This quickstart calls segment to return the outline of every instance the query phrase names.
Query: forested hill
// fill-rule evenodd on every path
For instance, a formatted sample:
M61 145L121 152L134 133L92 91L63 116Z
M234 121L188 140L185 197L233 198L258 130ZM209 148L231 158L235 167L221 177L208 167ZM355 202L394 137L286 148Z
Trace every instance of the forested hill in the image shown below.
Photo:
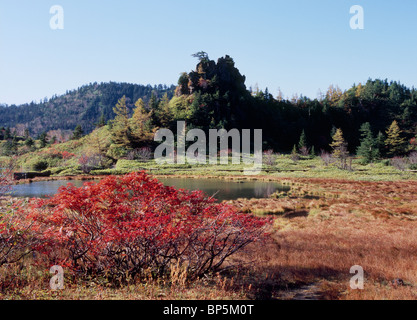
M109 82L111 83L95 83L83 86L77 89L60 96L55 96L48 100L40 103L31 103L22 105L0 106L0 127L9 127L18 129L18 131L24 131L27 127L31 134L35 135L52 130L73 130L77 125L81 125L85 133L92 131L101 117L106 121L114 118L113 108L122 96L126 96L129 107L133 108L134 103L141 97L145 102L150 100L153 92L157 98L162 98L166 92L170 98L174 95L175 86L168 87L164 85L153 86L149 85L145 86L136 84Z
M118 104L123 120L120 132L126 135L115 139L123 142L119 150L126 150L143 145L151 145L153 140L147 142L143 137L152 137L152 133L158 128L168 128L175 132L177 121L186 121L188 129L199 128L207 132L210 128L241 129L263 129L264 149L269 148L279 152L290 152L302 139L307 146L316 151L330 149L330 144L338 128L342 131L349 151L354 154L364 135L362 125L368 128L370 139L378 137L379 145L383 145L390 134L386 132L390 128L398 134L395 140L402 145L397 154L404 154L417 148L417 89L407 87L399 82L377 79L357 84L344 91L333 85L320 97L313 99L303 96L295 96L285 100L280 93L276 98L267 90L247 89L245 82L246 78L237 68L233 59L227 55L215 61L210 59L204 51L193 55L200 60L195 69L188 73L182 73L176 87L156 86L145 86L122 83L112 83L90 84L39 104L34 103L20 106L0 107L0 140L10 140L13 136L36 135L45 132L61 141L59 132L50 132L54 130L63 130L72 135L72 131L80 124L85 134L91 132L98 123L102 124L115 118L113 108ZM135 119L129 121L143 127L136 138L131 137L125 127L128 122L127 116L132 117L134 108L138 109Z
M276 98L268 90L246 89L245 78L235 66L234 60L229 56L219 58L217 63L209 58L206 52L200 52L195 55L200 61L193 72L181 74L175 96L170 103L170 111L175 128L175 121L185 119L190 127L197 127L206 131L211 128L263 129L264 147L284 152L288 152L299 143L301 136L305 136L305 143L316 150L328 149L337 130L341 128L350 152L355 153L363 134L360 127L368 123L374 137L379 136L380 141L385 141L387 129L395 122L399 125L399 139L404 142L403 152L409 148L415 148L417 129L417 89L407 87L399 82L376 79L370 79L365 83L354 84L350 89L343 91L338 86L330 85L327 91L320 97L313 99L303 96L296 96L285 100L280 93Z

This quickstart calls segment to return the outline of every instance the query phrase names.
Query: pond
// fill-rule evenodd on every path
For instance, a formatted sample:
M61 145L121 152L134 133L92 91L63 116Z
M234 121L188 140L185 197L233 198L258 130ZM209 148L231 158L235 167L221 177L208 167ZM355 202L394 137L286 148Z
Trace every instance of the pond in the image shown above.
M166 185L189 190L201 190L210 196L213 196L220 201L227 200L234 200L240 198L265 198L277 191L288 191L290 188L275 182L255 181L230 181L218 179L205 179L183 178L161 178L160 181ZM52 181L41 181L28 184L22 184L13 186L12 191L12 196L17 197L36 197L40 198L54 195L60 186L65 186L70 182L79 188L86 182L77 180L70 181L66 180L54 180Z

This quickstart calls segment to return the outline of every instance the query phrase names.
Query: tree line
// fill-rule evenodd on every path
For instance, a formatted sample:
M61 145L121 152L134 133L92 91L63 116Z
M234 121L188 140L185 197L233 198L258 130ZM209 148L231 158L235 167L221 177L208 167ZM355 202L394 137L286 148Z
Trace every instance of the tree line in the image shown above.
M417 90L395 81L372 79L363 84L354 84L350 89L343 91L336 86L331 85L325 94L315 99L302 96L295 96L291 99L284 99L281 94L275 97L268 90L248 89L245 84L246 79L235 66L234 60L229 56L219 58L217 62L211 60L204 51L193 55L199 60L195 70L180 75L177 86L147 87L116 83L104 84L91 84L46 102L53 105L57 101L72 100L70 104L61 103L56 112L64 119L71 119L77 109L72 107L77 104L90 106L74 119L71 126L61 127L57 124L48 128L58 129L71 128L71 137L77 139L97 127L108 124L112 133L112 151L115 157L122 157L130 150L144 146L151 147L153 134L159 128L167 128L176 133L176 121L185 121L188 129L198 128L208 132L210 128L241 129L263 129L264 150L270 149L279 152L314 153L340 151L341 158L346 154L358 154L368 163L380 158L406 155L417 148ZM13 133L9 126L0 131L0 139L11 141ZM38 131L38 138L44 141L46 130ZM7 107L11 117L16 108ZM80 119L90 119L88 125ZM36 131L26 128L24 133ZM107 108L94 107L98 104ZM0 114L6 109L0 107ZM54 137L48 136L49 141Z
M121 150L152 144L152 133L158 128L167 128L176 133L176 121L186 121L187 129L198 128L207 132L212 128L263 129L264 149L272 149L278 152L288 153L292 150L298 153L309 153L332 152L336 149L337 157L344 158L345 155L356 154L367 162L386 157L403 156L417 149L417 90L408 88L400 83L386 80L369 80L364 84L354 85L344 92L336 86L331 85L325 95L315 100L302 96L290 100L272 96L268 90L248 90L245 85L245 78L235 66L232 58L228 56L221 58L216 62L209 59L207 53L201 52L194 55L200 60L195 70L188 73L182 73L172 99L166 95L161 98L153 95L146 105L142 100L135 103L141 107L134 112L136 115L130 119L126 107L119 108L127 103L125 97L120 100L114 111L116 115L113 125L113 135L116 146ZM136 133L132 126L140 126L142 139Z

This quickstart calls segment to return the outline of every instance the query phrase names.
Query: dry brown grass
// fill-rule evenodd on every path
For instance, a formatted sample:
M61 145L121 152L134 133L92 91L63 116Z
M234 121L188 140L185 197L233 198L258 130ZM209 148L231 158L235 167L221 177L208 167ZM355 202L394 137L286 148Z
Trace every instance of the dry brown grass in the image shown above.
M117 286L102 279L81 279L65 274L64 281L64 289L55 291L50 289L49 282L52 276L47 270L33 265L31 260L27 259L26 263L16 264L0 267L0 300L117 300L241 300L246 298L245 291L233 288L233 279L218 275L213 277L192 282L187 282L181 269L173 268L170 279L160 279L156 280L149 276L149 278Z
M275 210L282 213L275 218L275 229L268 244L254 248L252 254L241 258L247 261L253 261L253 269L255 273L268 275L269 279L269 298L283 298L296 288L306 284L317 284L322 299L417 299L417 182L359 182L332 180L297 180L290 198L253 200L240 200L233 202L238 206L252 212L262 211L271 213ZM350 268L357 264L364 268L366 281L364 291L350 289ZM398 278L403 279L405 286L392 286L391 281ZM320 195L319 199L314 199L314 195ZM261 281L258 286L265 287Z

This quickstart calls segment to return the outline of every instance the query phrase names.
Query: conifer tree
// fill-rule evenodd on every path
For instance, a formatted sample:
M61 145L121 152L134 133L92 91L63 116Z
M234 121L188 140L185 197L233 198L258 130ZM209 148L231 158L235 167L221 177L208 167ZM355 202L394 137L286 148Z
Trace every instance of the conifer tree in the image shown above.
M385 137L384 135L380 130L376 138L376 144L377 154L377 158L379 159L385 156Z
M330 146L333 149L332 156L340 161L340 168L342 169L346 169L347 165L346 159L347 161L348 155L347 144L344 139L342 129L338 128L333 136L333 140Z
M304 128L303 131L302 131L298 145L298 149L301 150L302 148L306 148L308 147L307 145L307 141L306 136Z
M9 140L11 137L11 132L10 127L8 127L5 129L4 136L4 140Z
M331 137L332 137L336 134L337 130L337 129L333 124L331 131Z
M394 120L391 125L386 132L387 136L387 139L385 140L385 144L387 148L388 154L390 156L400 155L404 150L404 146L405 140L401 136L402 133L396 120Z
M73 132L73 140L78 140L82 138L84 134L84 132L81 125L77 125Z
M28 139L26 139L24 143L25 145L26 146L30 148L34 146L34 142L32 138L29 136Z
M39 136L38 138L40 142L40 148L42 148L46 147L47 143L48 143L47 138L47 134L46 132L42 132Z
M126 102L126 98L127 97L123 96L116 105L113 110L116 116L112 122L111 132L112 134L112 140L116 147L126 148L130 146L131 134L129 124L129 113L128 108Z
M310 152L311 156L314 156L312 157L316 156L316 153L314 145L313 145Z
M173 114L170 108L168 95L166 92L159 104L158 111L158 116L160 125L164 128L170 128L172 120L173 120Z
M300 159L299 155L297 151L297 147L295 144L292 150L292 152L290 156L290 159L294 161L295 162L296 162Z
M24 131L24 139L26 140L30 137L30 133L28 128L27 127Z
M144 144L148 144L149 142L153 140L153 135L155 131L152 127L152 119L153 109L149 112L146 111L144 102L141 98L136 102L133 115L129 122L131 134L132 141L134 145L139 146Z
M149 101L148 105L150 110L152 111L157 109L158 108L158 104L159 102L156 95L154 91L152 91L150 100Z
M371 126L369 122L367 122L362 125L360 129L361 135L361 143L359 147L357 149L357 155L361 157L362 157L362 162L366 164L372 162L377 158L378 154L378 150L376 144L376 142L374 138L371 130Z
M99 128L100 128L106 125L106 121L104 113L102 112L98 122L96 126Z

